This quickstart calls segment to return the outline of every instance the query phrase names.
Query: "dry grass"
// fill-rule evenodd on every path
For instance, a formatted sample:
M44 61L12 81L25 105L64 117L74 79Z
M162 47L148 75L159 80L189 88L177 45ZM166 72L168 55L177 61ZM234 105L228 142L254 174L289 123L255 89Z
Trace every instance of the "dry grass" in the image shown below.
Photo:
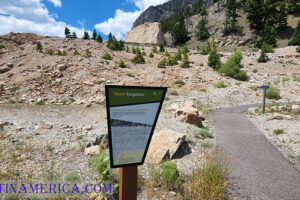
M215 149L211 153L207 155L206 159L206 163L193 171L191 178L186 186L184 198L187 200L222 200L227 199L227 189L229 185L227 181L228 177L228 161L224 160L221 152L220 152Z

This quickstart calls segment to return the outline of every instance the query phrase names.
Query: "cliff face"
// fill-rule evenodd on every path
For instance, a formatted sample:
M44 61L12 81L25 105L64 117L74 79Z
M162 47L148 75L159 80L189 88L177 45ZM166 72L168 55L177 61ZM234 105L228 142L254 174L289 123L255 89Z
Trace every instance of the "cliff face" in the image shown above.
M147 22L147 23L140 25L135 28L131 31L126 33L125 42L128 43L133 43L152 44L159 44L164 43L163 33L162 32L160 23L157 22L153 23Z
M139 16L134 23L132 29L138 26L147 22L153 22L158 21L164 18L168 17L189 5L193 4L193 3L198 0L171 0L163 4L156 6L152 6L150 7ZM202 4L207 6L207 7L213 3L213 0L203 0Z

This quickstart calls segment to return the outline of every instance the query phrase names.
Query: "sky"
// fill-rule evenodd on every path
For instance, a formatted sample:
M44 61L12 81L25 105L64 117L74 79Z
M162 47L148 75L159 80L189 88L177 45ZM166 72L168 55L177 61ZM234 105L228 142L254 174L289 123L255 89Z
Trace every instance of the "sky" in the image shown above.
M84 31L89 31L90 35L95 28L105 40L110 32L115 35L117 39L124 39L126 32L130 31L135 20L140 14L150 6L159 4L169 1L167 0L83 0L85 1L77 0L0 0L0 36L12 32L21 33L26 32L30 32L45 36L53 36L64 37L64 30L67 26L72 32L76 32L78 37L82 37Z

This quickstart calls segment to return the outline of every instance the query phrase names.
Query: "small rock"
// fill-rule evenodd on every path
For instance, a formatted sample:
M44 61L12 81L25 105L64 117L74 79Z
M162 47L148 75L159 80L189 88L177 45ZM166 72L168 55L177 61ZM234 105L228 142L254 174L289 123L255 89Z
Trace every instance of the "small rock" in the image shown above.
M53 127L53 126L46 123L42 123L41 128L46 129L52 129Z
M100 153L100 147L101 146L98 145L94 146L86 148L85 149L84 151L85 155L95 155Z
M93 127L91 126L85 126L83 129L83 130L88 131L93 129Z
M0 74L7 72L11 70L9 67L0 67Z
M9 63L8 62L7 67L12 68L14 67L14 64L13 63Z
M183 106L178 108L175 112L174 114L174 118L179 121L192 124L198 126L198 127L202 127L202 121L203 121L206 119L202 116L203 114L199 112L197 108L195 108L193 101L187 101Z
M91 103L89 102L88 101L85 105L86 109L87 108L91 107Z
M57 66L57 69L61 72L66 70L67 68L67 66L65 64L61 64Z

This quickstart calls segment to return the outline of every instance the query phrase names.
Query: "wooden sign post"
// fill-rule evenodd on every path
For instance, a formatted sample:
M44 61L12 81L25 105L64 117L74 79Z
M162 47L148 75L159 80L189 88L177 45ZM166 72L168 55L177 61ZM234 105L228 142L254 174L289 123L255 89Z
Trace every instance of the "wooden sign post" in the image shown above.
M267 85L262 86L261 87L263 90L263 98L262 111L263 115L265 112L265 108L266 94L266 90L270 87Z
M138 166L133 166L129 167L126 167L120 168L120 172L119 189L119 200L136 200L137 198L137 182Z

